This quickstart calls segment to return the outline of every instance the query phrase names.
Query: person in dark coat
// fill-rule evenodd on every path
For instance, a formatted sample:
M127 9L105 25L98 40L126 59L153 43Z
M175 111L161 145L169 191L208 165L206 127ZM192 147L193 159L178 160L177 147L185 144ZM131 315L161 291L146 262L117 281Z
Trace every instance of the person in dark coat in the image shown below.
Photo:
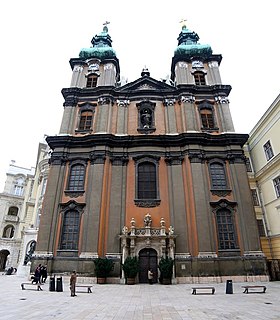
M45 266L42 266L40 271L41 277L41 282L44 283L46 282L47 276L47 265L43 265Z
M70 285L71 297L77 296L76 295L75 290L76 286L77 276L76 271L74 270L71 275L70 280Z
M37 283L41 283L41 267L42 267L40 263L36 268L35 271L34 276L30 279L32 279L32 283L39 284Z

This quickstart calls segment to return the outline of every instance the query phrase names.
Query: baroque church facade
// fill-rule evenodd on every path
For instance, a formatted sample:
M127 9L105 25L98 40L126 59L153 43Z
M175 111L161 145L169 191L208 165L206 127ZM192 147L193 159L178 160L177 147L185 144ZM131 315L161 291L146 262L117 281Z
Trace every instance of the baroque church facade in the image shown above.
M111 280L118 282L123 277L120 266L127 256L137 256L140 262L139 283L147 282L147 270L150 266L156 271L159 258L168 256L174 259L174 282L181 283L190 281L195 277L240 277L244 280L250 277L267 277L266 260L261 250L257 226L246 169L246 159L243 149L249 135L235 133L229 107L230 85L222 84L219 69L223 57L219 54L213 54L211 46L200 44L198 35L183 25L171 63L170 81L159 81L151 77L148 69L144 68L139 79L122 85L120 81L120 66L116 53L112 47L112 40L105 25L102 32L92 38L92 47L80 50L79 58L70 59L72 78L70 87L62 89L64 100L64 110L59 135L47 137L47 142L52 151L48 181L44 199L37 244L33 262L47 264L50 273L69 272L74 269L81 275L94 276L93 258L108 257L115 261Z

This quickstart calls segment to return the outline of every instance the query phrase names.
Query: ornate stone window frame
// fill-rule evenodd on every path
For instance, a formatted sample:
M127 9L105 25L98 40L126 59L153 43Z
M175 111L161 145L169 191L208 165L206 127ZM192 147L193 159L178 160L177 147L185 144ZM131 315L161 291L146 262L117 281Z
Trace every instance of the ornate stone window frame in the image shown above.
M86 167L87 165L86 160L81 160L83 159L77 160L79 159L72 161L69 164L68 176L67 181L67 188L64 192L66 196L69 196L73 198L78 197L83 195L85 191L83 186L83 188L84 189L74 190L69 190L69 186L71 174L71 171L74 165L80 165L84 166L84 178L83 185L84 186L86 178Z
M97 104L95 103L84 103L80 105L79 106L79 110L77 119L77 123L75 131L75 133L79 133L82 134L91 133L93 130L94 117ZM91 111L92 113L92 121L91 128L89 129L85 129L83 130L79 129L81 118L82 113L87 111Z
M201 125L201 130L204 131L211 132L215 132L219 131L219 128L217 127L217 123L215 111L214 106L214 102L208 101L209 100L204 100L202 101L198 101L197 103L197 107L199 112ZM208 110L211 112L213 123L213 127L204 127L202 121L202 111L204 110Z
M59 246L57 251L57 255L59 256L68 257L77 256L78 254L79 243L81 227L81 221L82 215L84 212L85 203L77 203L75 200L71 200L64 204L60 204L60 212L59 212L61 220L61 226L59 232ZM63 226L64 218L66 213L67 213L71 211L75 211L78 213L79 217L78 238L77 249L61 249L62 241L62 236L63 230L64 224Z
M231 193L231 189L229 187L229 181L227 175L226 167L225 165L225 161L221 159L215 158L208 161L208 168L211 186L211 188L210 190L213 195L216 195L220 197L224 197L230 194ZM225 182L225 185L219 188L217 187L214 188L213 185L212 174L211 169L211 165L215 164L215 163L219 164L223 166Z
M216 226L217 234L217 239L219 256L233 256L240 255L240 248L238 240L238 236L236 226L236 221L235 217L236 213L236 207L237 203L226 199L221 199L218 201L214 202L210 202L210 204L212 208L212 213L214 214ZM233 230L235 238L234 240L235 242L235 248L233 249L221 249L219 245L218 233L218 229L217 214L219 210L228 210L232 216Z

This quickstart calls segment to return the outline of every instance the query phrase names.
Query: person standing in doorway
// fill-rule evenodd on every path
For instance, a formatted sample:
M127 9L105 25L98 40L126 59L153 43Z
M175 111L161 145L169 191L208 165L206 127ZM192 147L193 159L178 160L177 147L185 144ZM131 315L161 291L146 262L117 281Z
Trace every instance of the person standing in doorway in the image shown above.
M71 275L70 280L70 285L71 297L77 296L76 295L75 289L76 287L77 275L75 270L74 270Z
M150 267L148 270L148 280L149 284L153 284L153 271Z

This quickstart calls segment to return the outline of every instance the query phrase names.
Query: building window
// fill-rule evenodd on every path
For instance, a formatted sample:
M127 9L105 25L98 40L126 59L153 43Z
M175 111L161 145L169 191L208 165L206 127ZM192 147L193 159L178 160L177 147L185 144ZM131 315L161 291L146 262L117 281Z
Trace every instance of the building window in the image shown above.
M62 231L60 249L63 250L78 250L79 227L79 222L80 220L78 211L66 211L64 215L62 229Z
M263 146L267 161L268 160L270 160L274 155L270 141L268 141L263 145L265 146Z
M12 225L9 225L5 227L3 231L3 238L13 238L15 229L14 228Z
M201 120L202 124L202 128L205 129L213 129L215 127L214 122L214 118L212 110L206 109L201 109L200 112Z
M257 219L257 223L259 234L260 237L264 237L266 236L264 227L263 220L261 219Z
M79 130L87 131L92 129L93 113L92 111L88 110L86 111L82 111L80 117L80 121L78 129Z
M279 198L280 196L280 176L276 177L278 178L273 179L273 182L277 198Z
M84 189L85 171L85 166L80 164L76 164L71 167L70 172L69 178L68 189L70 191L80 191Z
M23 178L19 178L19 180L18 178L14 186L14 195L18 196L22 196L23 194L23 190L24 188L23 183L24 185L24 180Z
M44 196L46 189L47 181L46 177L45 179L43 179L41 191L41 194L40 194L42 198Z
M233 216L230 210L226 209L219 209L216 214L217 224L218 238L219 246L219 250L224 250L237 249L236 238L234 222Z
M205 76L205 74L203 72L199 71L200 72L195 72L194 75L195 84L198 85L206 85Z
M259 206L260 204L259 205L259 200L258 196L257 191L256 189L251 189L251 193L253 201L253 205L255 206Z
M13 206L11 207L10 207L8 211L8 215L17 216L18 214L19 209L17 207Z
M211 163L209 167L210 168L211 184L212 189L219 189L219 190L223 189L227 189L227 183L226 178L224 165L222 163L214 162L216 163Z
M137 193L137 198L140 199L156 199L157 197L157 191L156 170L156 166L154 163L148 162L143 162L138 165L138 171L137 178L138 176Z
M97 81L98 77L95 75L90 75L87 77L87 81L86 86L88 88L92 88L97 86Z

